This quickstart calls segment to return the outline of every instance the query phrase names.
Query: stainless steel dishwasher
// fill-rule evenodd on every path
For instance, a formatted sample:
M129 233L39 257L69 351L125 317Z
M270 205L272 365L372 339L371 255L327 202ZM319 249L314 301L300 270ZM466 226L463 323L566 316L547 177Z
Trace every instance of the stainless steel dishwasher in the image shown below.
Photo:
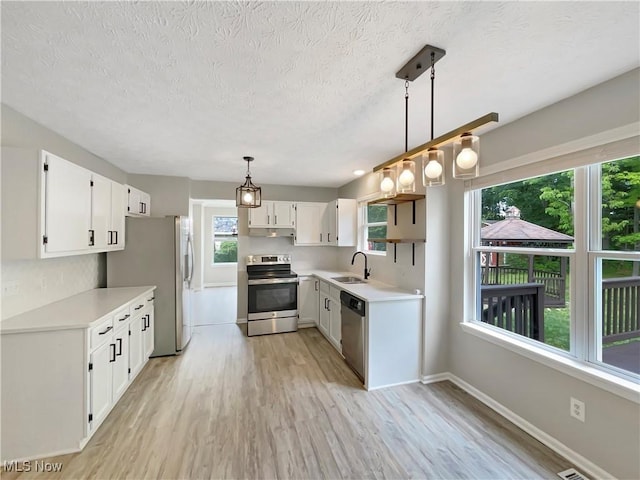
M342 306L341 313L341 322L342 352L346 362L361 380L364 382L364 332L365 302L362 300L344 291L341 291L340 298Z

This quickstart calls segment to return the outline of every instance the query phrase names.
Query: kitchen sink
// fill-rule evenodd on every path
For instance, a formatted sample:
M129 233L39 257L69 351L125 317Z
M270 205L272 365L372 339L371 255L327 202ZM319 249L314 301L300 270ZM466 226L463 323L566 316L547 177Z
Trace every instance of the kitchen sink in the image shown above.
M344 276L340 277L332 277L332 279L342 283L349 284L356 284L367 283L366 281L358 277L350 276Z

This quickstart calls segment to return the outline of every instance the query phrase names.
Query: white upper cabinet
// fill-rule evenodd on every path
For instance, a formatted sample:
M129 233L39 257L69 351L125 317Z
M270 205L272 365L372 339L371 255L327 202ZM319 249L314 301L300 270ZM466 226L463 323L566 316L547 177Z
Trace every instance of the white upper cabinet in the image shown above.
M105 177L95 174L92 175L91 194L91 230L93 238L93 246L99 249L105 249L110 245L111 227L111 181Z
M136 188L129 185L125 185L127 192L127 216L150 216L150 195Z
M257 208L253 208L249 209L249 228L295 228L295 202L263 201L261 206Z
M296 233L294 239L295 245L321 245L326 242L326 231L323 234L322 221L327 205L326 203L298 202L296 206Z
M2 147L2 207L1 218L3 235L2 244L2 259L27 259L57 257L90 253L124 248L124 201L123 186L82 167L43 150Z
M356 246L357 223L356 214L356 199L338 199L328 203L298 202L296 208L296 235L294 239L296 245L319 245L342 246Z
M111 234L109 235L108 244L110 250L120 250L125 248L125 218L127 205L126 202L126 190L124 185L111 181L111 220L110 224Z
M42 257L75 254L90 250L91 236L91 180L92 173L88 170L49 153L45 153L42 158L43 170L41 218L43 234Z

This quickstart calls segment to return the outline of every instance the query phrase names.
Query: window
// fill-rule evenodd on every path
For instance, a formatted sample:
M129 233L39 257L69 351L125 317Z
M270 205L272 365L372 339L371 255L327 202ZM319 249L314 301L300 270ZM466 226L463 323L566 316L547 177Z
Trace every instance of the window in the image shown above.
M387 236L387 205L368 205L366 201L360 204L361 217L362 219L361 227L362 251L371 252L379 254L386 254L386 243L382 242L375 242L370 239L385 239Z
M212 223L213 253L212 264L233 263L237 263L237 243L238 221L237 216L213 216Z
M473 246L474 321L491 329L497 328L526 341L573 356L623 376L640 376L640 156L566 170L508 183L471 190L468 204L474 208Z

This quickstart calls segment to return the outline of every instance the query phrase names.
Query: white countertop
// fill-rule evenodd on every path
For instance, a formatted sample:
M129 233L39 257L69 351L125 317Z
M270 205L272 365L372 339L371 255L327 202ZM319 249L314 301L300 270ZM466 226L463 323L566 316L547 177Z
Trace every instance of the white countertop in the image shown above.
M136 298L153 290L156 286L142 286L138 287L102 288L90 290L6 319L0 322L0 334L6 334L30 332L87 328L107 315L114 313L121 308L125 306Z
M362 278L362 276L349 272L339 272L316 270L311 271L297 272L299 276L314 276L368 302L382 302L421 299L425 296L421 294L416 294L388 284L369 279L365 283L357 284L348 284L333 280L332 277L347 276Z

